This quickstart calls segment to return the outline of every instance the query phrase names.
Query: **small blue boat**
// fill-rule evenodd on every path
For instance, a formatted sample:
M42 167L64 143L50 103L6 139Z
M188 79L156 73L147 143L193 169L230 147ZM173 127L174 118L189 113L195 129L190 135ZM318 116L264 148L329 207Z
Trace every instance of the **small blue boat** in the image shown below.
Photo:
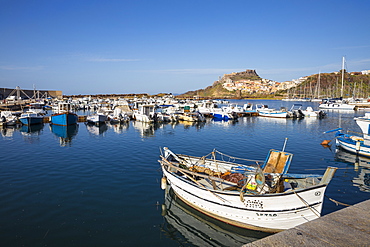
M69 103L59 103L58 106L58 113L52 114L50 119L52 124L58 125L65 126L76 124L77 124L78 120L78 115L74 113L70 112L71 106Z
M79 117L75 114L70 112L65 112L61 113L58 113L51 115L51 123L57 125L66 126L70 125L77 124L78 118Z
M39 124L43 123L43 116L37 113L22 113L19 119L23 125L28 125Z
M214 112L210 114L212 115L214 120L227 120L225 121L230 120L237 119L237 116L233 116L231 113L221 112Z

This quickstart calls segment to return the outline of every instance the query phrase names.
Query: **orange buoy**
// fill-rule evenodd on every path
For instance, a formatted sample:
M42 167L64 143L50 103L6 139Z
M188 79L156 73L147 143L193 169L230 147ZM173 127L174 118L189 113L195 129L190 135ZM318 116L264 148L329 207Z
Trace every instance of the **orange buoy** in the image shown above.
M327 145L332 141L330 140L325 140L320 144L323 145Z

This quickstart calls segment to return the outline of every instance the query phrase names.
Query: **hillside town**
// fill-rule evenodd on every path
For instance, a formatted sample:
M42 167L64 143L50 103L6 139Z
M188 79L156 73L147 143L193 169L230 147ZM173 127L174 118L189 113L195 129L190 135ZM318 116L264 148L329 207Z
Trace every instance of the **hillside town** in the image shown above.
M257 74L255 70L247 70L243 72L234 72L229 74L225 74L217 81L214 83L222 83L223 88L229 91L235 91L239 90L244 93L249 94L257 94L255 93L264 94L272 94L278 91L283 90L287 90L291 88L295 87L299 85L303 82L307 80L308 76L301 77L297 79L293 79L290 81L279 82L272 80L260 78ZM370 75L370 70L364 70L360 72L349 72L350 75ZM333 73L337 74L340 72L335 72Z

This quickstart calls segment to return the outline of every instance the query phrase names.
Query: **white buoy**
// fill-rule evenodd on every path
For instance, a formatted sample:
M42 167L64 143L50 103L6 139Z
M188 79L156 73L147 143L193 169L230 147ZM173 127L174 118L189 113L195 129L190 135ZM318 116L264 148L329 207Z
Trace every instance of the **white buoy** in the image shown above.
M167 182L166 177L162 177L161 182L161 189L166 190L167 186Z

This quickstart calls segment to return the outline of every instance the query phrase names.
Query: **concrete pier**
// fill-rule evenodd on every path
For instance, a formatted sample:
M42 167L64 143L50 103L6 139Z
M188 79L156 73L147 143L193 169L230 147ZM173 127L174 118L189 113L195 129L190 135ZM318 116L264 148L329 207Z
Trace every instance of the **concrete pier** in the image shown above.
M242 247L291 246L370 246L370 200L368 200L340 210L324 216L316 220L311 221L298 226L245 245Z

